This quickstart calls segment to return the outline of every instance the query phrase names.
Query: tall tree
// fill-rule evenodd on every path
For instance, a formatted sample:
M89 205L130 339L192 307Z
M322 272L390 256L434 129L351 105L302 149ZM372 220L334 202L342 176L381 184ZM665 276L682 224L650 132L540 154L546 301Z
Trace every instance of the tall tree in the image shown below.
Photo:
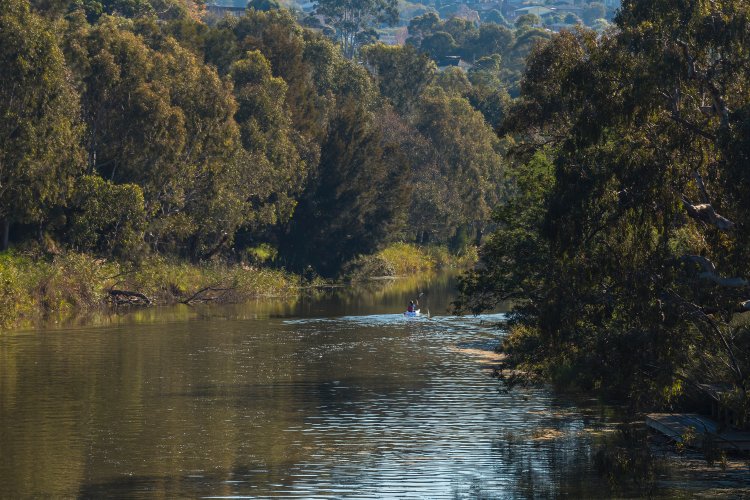
M385 24L394 25L398 20L398 4L396 0L318 0L316 9L318 13L326 17L328 21L336 30L336 35L342 46L343 53L349 58L353 57L355 51L358 46L357 41L357 35L374 25Z
M221 81L214 70L200 63L197 58L170 38L159 39L157 48L150 47L144 38L131 31L132 25L122 19L106 17L93 27L77 26L69 36L78 40L70 59L78 70L82 88L83 115L87 125L86 145L90 170L116 183L135 183L142 188L149 221L149 236L152 246L197 257L208 251L242 222L245 202L236 182L237 171L235 157L239 143L239 133L234 119L235 102L229 85Z
M435 65L426 54L421 54L412 46L394 47L377 44L363 48L362 54L365 61L377 80L382 95L390 99L396 109L403 113L409 113L418 102L423 92L432 81L437 69Z
M282 249L286 260L294 268L299 270L310 263L322 276L335 276L345 263L358 255L371 252L389 237L396 214L404 210L407 178L401 172L402 159L395 145L383 140L383 135L374 122L374 116L356 102L351 99L344 104L330 124L327 138L323 145L320 164L301 199L292 221L289 234Z
M462 227L471 229L479 241L489 220L491 210L500 199L500 183L503 173L503 162L499 154L499 141L480 113L461 95L449 94L438 88L433 88L424 98L415 116L415 126L431 143L438 172L437 176L415 179L415 192L411 211L414 216L414 227L421 235L418 240L424 242L434 239L445 242Z
M235 118L240 128L243 152L241 156L243 177L242 185L246 192L245 197L253 206L245 221L246 225L271 225L290 218L305 175L305 166L298 153L292 137L291 120L288 116L285 101L287 86L283 79L272 76L270 62L258 51L253 51L233 64L230 71L238 106Z
M523 96L506 123L506 130L527 137L518 152L548 150L554 162L554 179L539 208L544 212L535 234L548 256L526 282L501 280L491 294L497 300L512 292L527 297L507 346L517 362L527 362L528 371L561 381L631 397L632 403L667 404L703 383L725 383L734 387L724 395L742 421L749 414L750 330L741 316L750 306L750 234L745 221L750 217L747 125L750 93L746 84L750 71L747 43L750 38L750 6L741 0L661 2L630 0L624 3L616 21L619 31L599 36L592 32L562 33L532 52L522 87ZM486 276L507 273L507 263L523 258L522 249L488 248L487 269L467 288L467 298L477 298L487 291L480 286Z
M30 11L28 2L24 0L3 0L0 4L0 218L2 229L1 248L7 248L10 224L14 222L42 223L50 206L61 203L69 194L73 177L82 170L83 164L79 146L78 106L76 94L70 83L62 51L58 46L52 27L48 22Z

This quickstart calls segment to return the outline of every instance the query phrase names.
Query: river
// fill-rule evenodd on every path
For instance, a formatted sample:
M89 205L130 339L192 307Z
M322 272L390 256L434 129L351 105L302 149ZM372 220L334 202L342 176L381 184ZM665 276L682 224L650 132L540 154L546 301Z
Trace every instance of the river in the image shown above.
M621 425L617 409L588 400L559 398L545 388L521 388L506 393L486 365L503 332L496 326L505 316L500 312L477 317L454 317L448 313L454 283L449 275L322 291L292 302L259 301L242 305L162 308L90 319L78 325L0 333L0 497L255 498L261 497L332 498L487 498L641 496L682 496L709 489L706 483L654 460L654 453L615 444L629 427ZM422 310L431 317L406 318L399 313L420 290ZM729 491L738 492L745 479L708 469L728 482Z

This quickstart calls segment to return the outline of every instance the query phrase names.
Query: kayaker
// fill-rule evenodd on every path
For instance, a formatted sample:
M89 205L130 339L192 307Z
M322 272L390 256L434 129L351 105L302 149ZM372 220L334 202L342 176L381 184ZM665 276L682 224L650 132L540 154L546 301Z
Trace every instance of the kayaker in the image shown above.
M414 303L416 302L413 300L411 300L407 308L407 312L414 312L416 311L418 306L418 302Z

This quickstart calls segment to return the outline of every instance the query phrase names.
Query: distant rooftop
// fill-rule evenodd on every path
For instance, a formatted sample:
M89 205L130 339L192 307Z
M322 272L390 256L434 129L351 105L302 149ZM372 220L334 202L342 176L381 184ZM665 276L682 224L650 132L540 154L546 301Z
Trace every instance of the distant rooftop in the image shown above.
M212 7L226 9L239 9L244 10L247 6L249 0L211 0L206 3L209 8Z

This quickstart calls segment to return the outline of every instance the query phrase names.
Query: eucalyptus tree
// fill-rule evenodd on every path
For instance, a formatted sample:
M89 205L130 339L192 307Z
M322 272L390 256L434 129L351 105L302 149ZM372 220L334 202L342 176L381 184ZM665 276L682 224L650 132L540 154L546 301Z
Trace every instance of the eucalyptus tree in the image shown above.
M529 372L587 388L605 390L631 398L632 403L667 404L703 383L729 383L735 388L725 395L741 420L747 418L750 332L744 315L750 307L750 235L746 222L750 213L750 177L747 173L750 93L746 84L749 76L750 7L741 0L660 2L633 0L625 1L616 20L618 30L599 36L589 31L562 32L532 52L522 85L522 97L505 122L505 130L525 139L516 151L528 160L528 152L545 151L552 158L553 174L536 205L541 213L532 231L542 260L531 266L530 280L511 279L509 266L526 258L527 249L498 246L485 249L486 268L466 281L465 304L479 297L487 304L505 298L521 298L518 325L506 344L516 362L526 362Z
M231 65L230 73L238 106L235 117L240 129L242 152L240 156L243 187L245 191L244 198L252 204L243 224L251 226L276 224L289 218L293 212L296 200L305 178L305 163L300 157L293 139L294 134L285 101L287 85L282 78L272 76L270 62L258 51L253 51Z
M215 70L201 63L195 56L169 37L158 37L153 48L147 39L135 33L131 21L105 16L95 26L71 25L71 64L76 68L81 88L81 101L87 129L84 145L88 154L89 171L116 183L134 183L141 187L149 220L148 239L153 247L199 257L230 235L243 220L245 202L236 182L237 172L235 156L239 146L239 131L234 120L236 106L230 85L220 79Z
M392 25L398 21L398 0L317 0L316 9L317 13L326 17L327 21L336 31L336 35L341 44L344 55L349 58L353 57L358 46L357 38L360 33L371 27L383 24Z
M461 227L470 227L479 242L489 221L491 211L500 199L500 185L503 174L503 161L499 154L500 146L498 139L483 117L459 92L445 92L441 87L433 87L424 96L414 116L415 127L430 142L437 171L437 176L415 179L412 213L419 214L414 227L421 233L420 242L434 239L445 242ZM464 76L462 83L469 84Z
M74 176L82 171L83 163L79 145L80 132L77 95L71 84L64 58L51 24L30 10L28 2L21 0L3 0L0 4L0 219L3 225L1 247L7 248L11 223L43 223L51 207L64 203L70 193Z
M322 276L335 277L345 263L359 255L369 253L388 240L394 229L393 224L405 210L408 179L402 172L404 160L395 144L387 140L372 114L353 98L343 103L329 124L327 137L322 146L320 165L312 174L291 222L290 229L282 247L282 252L287 262L292 268L300 270L311 264Z
M412 111L421 98L422 94L432 81L437 71L436 65L426 54L418 52L413 46L407 45L402 47L388 46L381 44L367 46L362 49L362 57L378 83L381 95L389 99L397 110L403 114Z

